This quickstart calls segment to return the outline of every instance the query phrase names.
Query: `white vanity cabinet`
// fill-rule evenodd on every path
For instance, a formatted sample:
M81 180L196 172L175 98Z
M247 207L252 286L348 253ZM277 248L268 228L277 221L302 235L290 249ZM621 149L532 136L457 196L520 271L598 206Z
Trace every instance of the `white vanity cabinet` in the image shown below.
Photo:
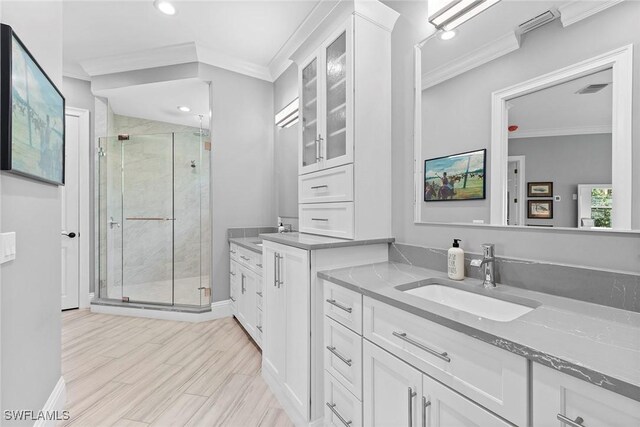
M640 402L628 398L591 384L550 368L534 363L533 368L533 427L594 427L598 426L617 427L640 426Z
M292 59L298 64L301 126L299 132L299 226L301 232L348 239L386 238L391 235L391 107L391 33L399 14L378 1L343 3L343 11L336 13L335 22L320 25L293 55Z
M244 328L259 346L261 346L262 340L262 332L263 328L262 323L262 258L261 254L251 251L231 242L230 247L230 297L233 314Z

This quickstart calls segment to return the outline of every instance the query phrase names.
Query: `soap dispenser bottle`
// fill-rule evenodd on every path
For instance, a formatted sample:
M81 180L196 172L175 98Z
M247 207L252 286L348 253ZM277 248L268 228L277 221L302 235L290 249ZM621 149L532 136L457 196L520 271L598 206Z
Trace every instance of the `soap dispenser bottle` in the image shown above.
M454 239L452 248L448 249L448 277L453 280L464 280L464 251L459 247L459 243L462 239Z

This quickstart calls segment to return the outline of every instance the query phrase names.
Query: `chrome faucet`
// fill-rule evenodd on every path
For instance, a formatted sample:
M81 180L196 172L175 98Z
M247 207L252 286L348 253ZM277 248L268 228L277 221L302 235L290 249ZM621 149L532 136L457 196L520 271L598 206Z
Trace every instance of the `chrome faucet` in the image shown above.
M475 259L471 261L471 265L475 267L483 268L483 286L486 288L496 288L495 273L495 244L482 244L483 254L483 259Z

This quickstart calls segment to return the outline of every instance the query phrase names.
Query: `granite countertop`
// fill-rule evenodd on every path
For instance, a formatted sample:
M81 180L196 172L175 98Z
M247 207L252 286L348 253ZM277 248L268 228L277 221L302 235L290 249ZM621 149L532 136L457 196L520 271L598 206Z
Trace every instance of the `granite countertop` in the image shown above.
M393 238L368 239L360 240L348 240L295 232L288 232L286 233L274 233L260 234L259 237L266 240L307 250L323 249L344 247L376 244L385 243L391 243L396 240Z
M262 239L259 237L234 237L227 240L231 243L234 243L242 247L260 254L262 253L262 246L257 245L262 243Z
M495 289L484 290L480 280L468 279L458 282L449 281L445 273L395 262L384 262L375 264L318 272L319 277L448 327L541 364L610 390L640 402L640 313L633 312L498 284ZM505 300L525 298L540 304L536 309L510 322L494 321L405 293L394 287L401 285L416 284L432 278L443 279L443 283L461 289L467 288L486 295L504 295Z

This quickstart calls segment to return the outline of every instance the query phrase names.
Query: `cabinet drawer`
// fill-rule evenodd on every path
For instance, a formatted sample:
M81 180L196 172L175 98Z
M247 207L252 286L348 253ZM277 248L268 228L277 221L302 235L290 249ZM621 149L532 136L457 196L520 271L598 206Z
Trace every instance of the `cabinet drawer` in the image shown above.
M359 399L362 399L362 337L335 321L328 317L325 317L324 326L324 353L325 351L324 363L325 369L354 395Z
M340 238L350 239L354 238L354 202L348 202L344 203L300 204L299 209L300 231L306 233L322 235Z
M572 426L567 420L582 424L586 427L599 426L615 427L640 426L640 403L597 386L534 362L533 367L533 426L545 427ZM582 418L582 422L576 422L577 417Z
M353 200L353 165L351 164L335 168L300 176L299 179L299 203L347 202Z
M362 335L362 295L330 282L322 280L324 287L324 314L335 320L358 334Z
M232 243L230 243L229 254L230 252L230 259L236 261L238 260L238 247L236 244Z
M482 427L511 427L512 425L472 402L454 391L423 374L423 386L421 404L424 412L423 419L428 422L423 423L423 425L448 427L449 426Z
M527 363L526 359L448 328L367 297L364 297L364 305L363 336L394 354L424 372L492 411L518 425L527 425Z
M236 251L237 259L240 264L246 267L254 269L256 268L256 264L260 262L260 260L257 260L259 254L249 250L241 247L237 247Z
M324 426L346 427L344 426L355 427L362 426L362 403L339 382L332 375L325 371L324 392L325 397L324 414Z

